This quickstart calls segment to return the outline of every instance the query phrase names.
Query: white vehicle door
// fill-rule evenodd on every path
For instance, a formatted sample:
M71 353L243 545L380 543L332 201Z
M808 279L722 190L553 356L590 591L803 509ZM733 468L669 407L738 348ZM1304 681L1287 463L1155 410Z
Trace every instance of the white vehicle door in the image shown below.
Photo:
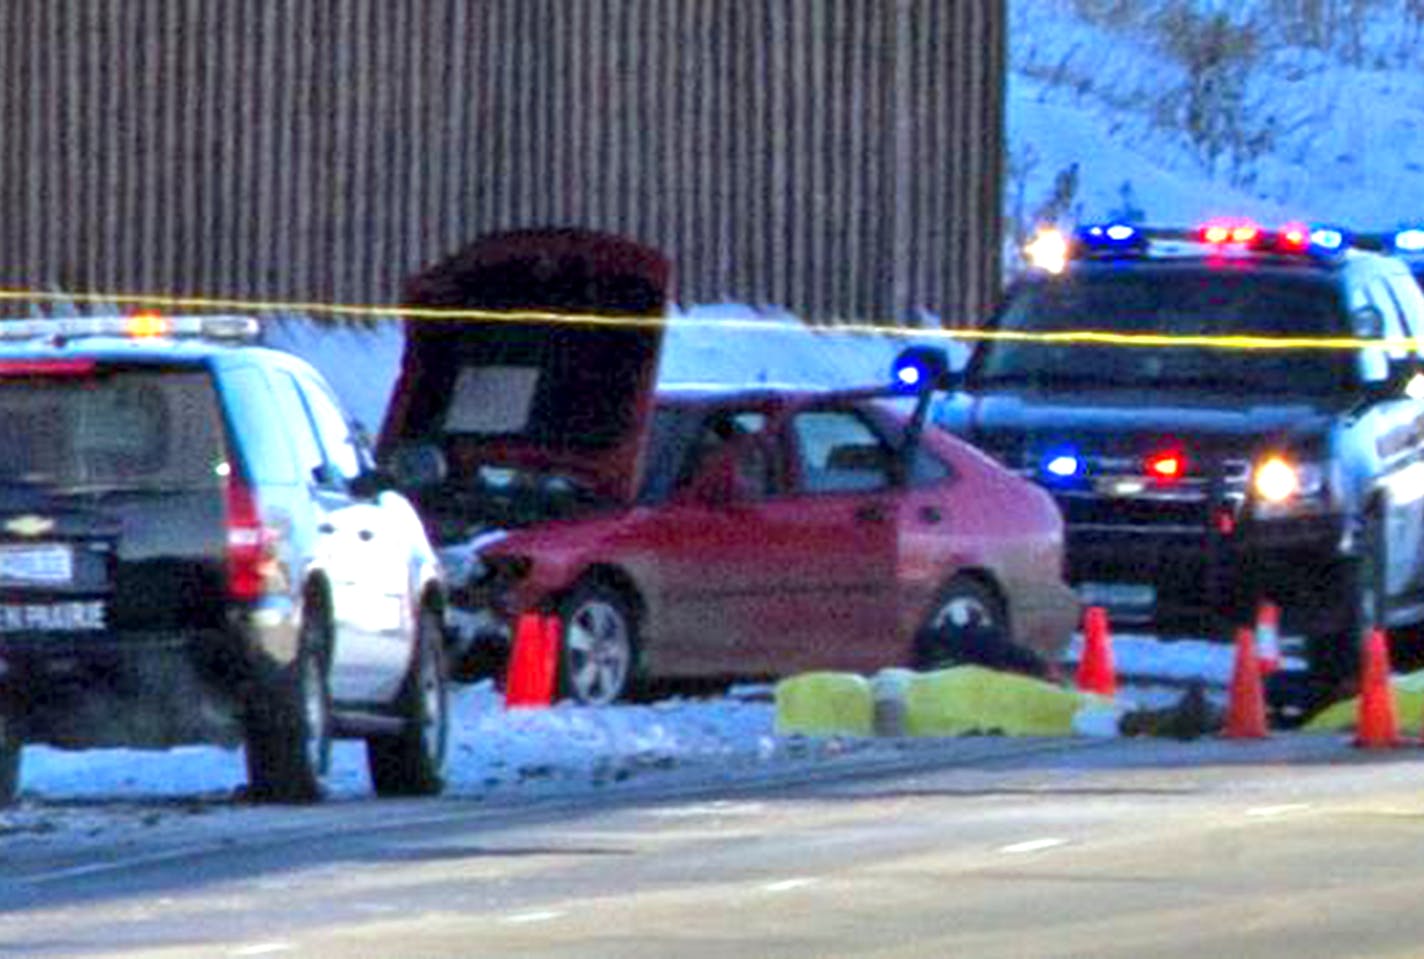
M357 496L351 486L369 462L353 425L326 386L310 376L295 377L321 449L323 462L317 473L314 494L323 514L318 526L317 556L330 584L334 634L330 665L331 694L338 701L386 701L395 696L409 660L412 617L410 596L409 543L398 520L381 507L378 498Z

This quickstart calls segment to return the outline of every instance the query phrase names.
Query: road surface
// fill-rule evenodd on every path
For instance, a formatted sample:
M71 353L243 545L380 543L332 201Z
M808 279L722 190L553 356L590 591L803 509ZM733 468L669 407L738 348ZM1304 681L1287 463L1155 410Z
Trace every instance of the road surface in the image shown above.
M833 769L808 781L771 780L742 786L675 784L496 806L461 801L347 802L311 809L225 809L155 831L149 843L109 835L13 836L0 849L0 957L99 956L149 959L262 956L339 957L817 957L1262 957L1418 956L1424 926L1424 750L1360 752L1336 737L1279 736L1264 742L1069 741L1049 746L981 741L973 751L920 756L893 769Z

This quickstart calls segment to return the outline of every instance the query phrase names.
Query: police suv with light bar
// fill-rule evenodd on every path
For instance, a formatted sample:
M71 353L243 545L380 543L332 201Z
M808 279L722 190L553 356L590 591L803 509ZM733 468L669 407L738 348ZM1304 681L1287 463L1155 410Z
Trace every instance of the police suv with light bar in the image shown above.
M1354 234L1353 239L1354 244L1364 249L1380 251L1400 258L1408 264L1417 281L1424 285L1424 227L1412 226L1391 231Z
M1041 237L1032 245L1043 265L1011 285L964 372L962 390L935 412L937 420L1051 490L1066 519L1068 575L1086 602L1108 606L1116 623L1140 622L1161 632L1226 637L1266 599L1283 609L1284 630L1306 636L1311 698L1329 697L1354 675L1360 631L1373 624L1412 628L1424 621L1424 404L1417 396L1424 353L1424 298L1401 261L1355 249L1340 229L1297 226L1268 231L1247 223L1215 223L1196 230L1149 230L1126 224L1089 225L1070 237Z
M320 375L300 359L250 342L259 327L251 317L141 315L0 323L0 805L16 798L23 745L162 747L191 741L244 743L252 799L305 802L319 796L333 736L364 738L374 787L382 795L430 793L440 789L447 728L441 619L445 601L438 563L414 509L376 474L363 439Z

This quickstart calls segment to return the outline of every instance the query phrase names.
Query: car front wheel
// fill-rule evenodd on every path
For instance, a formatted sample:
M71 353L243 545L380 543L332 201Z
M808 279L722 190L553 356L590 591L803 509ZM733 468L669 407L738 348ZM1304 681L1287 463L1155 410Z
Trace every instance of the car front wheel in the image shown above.
M637 640L637 624L629 603L619 592L597 583L589 583L577 588L560 607L562 626L560 684L562 696L587 705L607 705L631 693Z
M1341 561L1327 579L1343 588L1344 626L1338 630L1307 636L1306 649L1308 684L1306 710L1311 711L1332 701L1352 694L1358 679L1361 643L1365 632L1380 624L1383 611L1382 575L1384 567L1381 525L1376 514L1372 513L1366 518L1361 534L1359 556Z
M399 734L375 736L367 739L368 766L376 793L381 796L417 796L438 794L444 786L444 767L448 738L448 696L442 652L442 638L439 617L435 611L426 609L419 614L411 667L402 687L398 707L404 726Z

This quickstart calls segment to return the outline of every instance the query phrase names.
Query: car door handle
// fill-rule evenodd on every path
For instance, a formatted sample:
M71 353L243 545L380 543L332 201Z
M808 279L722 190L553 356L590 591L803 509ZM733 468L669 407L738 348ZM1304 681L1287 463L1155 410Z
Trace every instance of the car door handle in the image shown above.
M870 522L877 523L885 521L887 514L885 508L880 504L869 504L857 508L854 513L854 518L860 522Z
M371 530L367 529L358 530L358 539L368 542L375 538L375 533Z
M923 523L931 525L938 524L943 518L941 511L937 507L931 506L923 506L919 511L919 518Z
M328 535L335 532L335 526L329 523L322 523L317 526L317 532L321 534Z

